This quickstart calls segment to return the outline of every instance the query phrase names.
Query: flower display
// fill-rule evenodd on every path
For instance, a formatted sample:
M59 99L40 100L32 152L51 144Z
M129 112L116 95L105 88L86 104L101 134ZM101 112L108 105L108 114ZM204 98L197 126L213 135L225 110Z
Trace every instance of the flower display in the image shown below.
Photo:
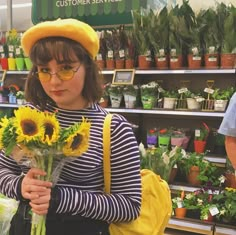
M0 120L0 148L4 150L6 155L13 157L17 162L26 160L28 165L30 161L30 166L39 168L43 170L47 173L46 176L40 176L41 180L51 181L54 186L60 174L60 170L65 162L73 160L73 157L80 157L88 148L88 142L90 127L91 124L83 118L82 123L77 123L67 128L60 128L60 126L55 113L43 112L27 107L21 107L14 111L14 116L9 119L5 117ZM45 235L45 225L46 219L45 215L38 215L32 212L32 218L31 235Z
M152 147L154 148L148 148L145 153L144 156L142 151L141 155L141 166L144 168L150 169L157 174L161 176L164 180L168 181L172 169L179 159L181 159L187 153L183 149L177 146L170 151L159 147L158 148Z

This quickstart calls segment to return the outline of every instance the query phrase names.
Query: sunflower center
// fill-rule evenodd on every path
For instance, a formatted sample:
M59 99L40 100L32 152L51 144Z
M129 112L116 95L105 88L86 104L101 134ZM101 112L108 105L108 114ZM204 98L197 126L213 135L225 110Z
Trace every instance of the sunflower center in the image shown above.
M25 135L32 136L36 134L37 132L37 127L36 123L31 120L26 120L26 119L22 121L21 124L23 132Z
M78 134L76 136L75 135L71 144L71 149L73 150L77 149L82 140L82 135Z
M50 137L48 138L51 139L53 134L54 128L52 124L50 123L46 123L45 126L45 136L46 136Z

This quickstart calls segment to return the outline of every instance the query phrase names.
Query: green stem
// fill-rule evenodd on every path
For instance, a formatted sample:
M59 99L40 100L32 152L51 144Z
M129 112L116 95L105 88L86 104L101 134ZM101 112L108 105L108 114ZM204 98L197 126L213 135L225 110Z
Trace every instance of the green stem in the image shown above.
M53 159L53 155L51 153L48 157L47 173L46 180L49 181L51 176L52 170Z

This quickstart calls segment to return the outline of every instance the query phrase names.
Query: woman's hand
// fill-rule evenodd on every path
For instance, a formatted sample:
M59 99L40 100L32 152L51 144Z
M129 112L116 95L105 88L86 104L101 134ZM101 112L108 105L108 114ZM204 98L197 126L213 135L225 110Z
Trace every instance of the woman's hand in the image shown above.
M52 183L47 181L39 180L39 176L45 176L46 174L45 172L41 170L36 168L31 168L27 173L22 181L21 190L22 196L26 199L30 200L30 206L32 207L32 211L38 214L47 214L49 206L49 202L51 197L51 191Z

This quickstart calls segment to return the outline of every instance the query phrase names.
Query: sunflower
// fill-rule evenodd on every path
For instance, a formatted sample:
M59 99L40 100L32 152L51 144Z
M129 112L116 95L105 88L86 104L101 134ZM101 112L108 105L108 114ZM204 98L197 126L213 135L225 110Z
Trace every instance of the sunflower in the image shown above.
M44 127L44 136L42 136L43 138L41 139L42 143L44 143L50 146L58 141L60 132L60 128L59 123L57 119L55 114L48 113L44 113L43 125Z
M79 156L86 151L87 151L88 147L89 137L91 123L87 122L83 117L83 119L82 123L79 123L74 125L70 128L67 131L68 135L65 141L66 144L63 146L62 150L65 156Z
M44 136L43 117L43 113L40 112L29 107L20 107L19 109L14 111L15 115L15 120L14 124L16 128L17 139L17 143L26 143L34 141L38 142L39 139L42 139L42 136Z
M5 140L6 130L7 130L10 123L9 119L6 118L8 117L4 117L1 119L0 126L0 149L4 149L2 148L6 147Z

